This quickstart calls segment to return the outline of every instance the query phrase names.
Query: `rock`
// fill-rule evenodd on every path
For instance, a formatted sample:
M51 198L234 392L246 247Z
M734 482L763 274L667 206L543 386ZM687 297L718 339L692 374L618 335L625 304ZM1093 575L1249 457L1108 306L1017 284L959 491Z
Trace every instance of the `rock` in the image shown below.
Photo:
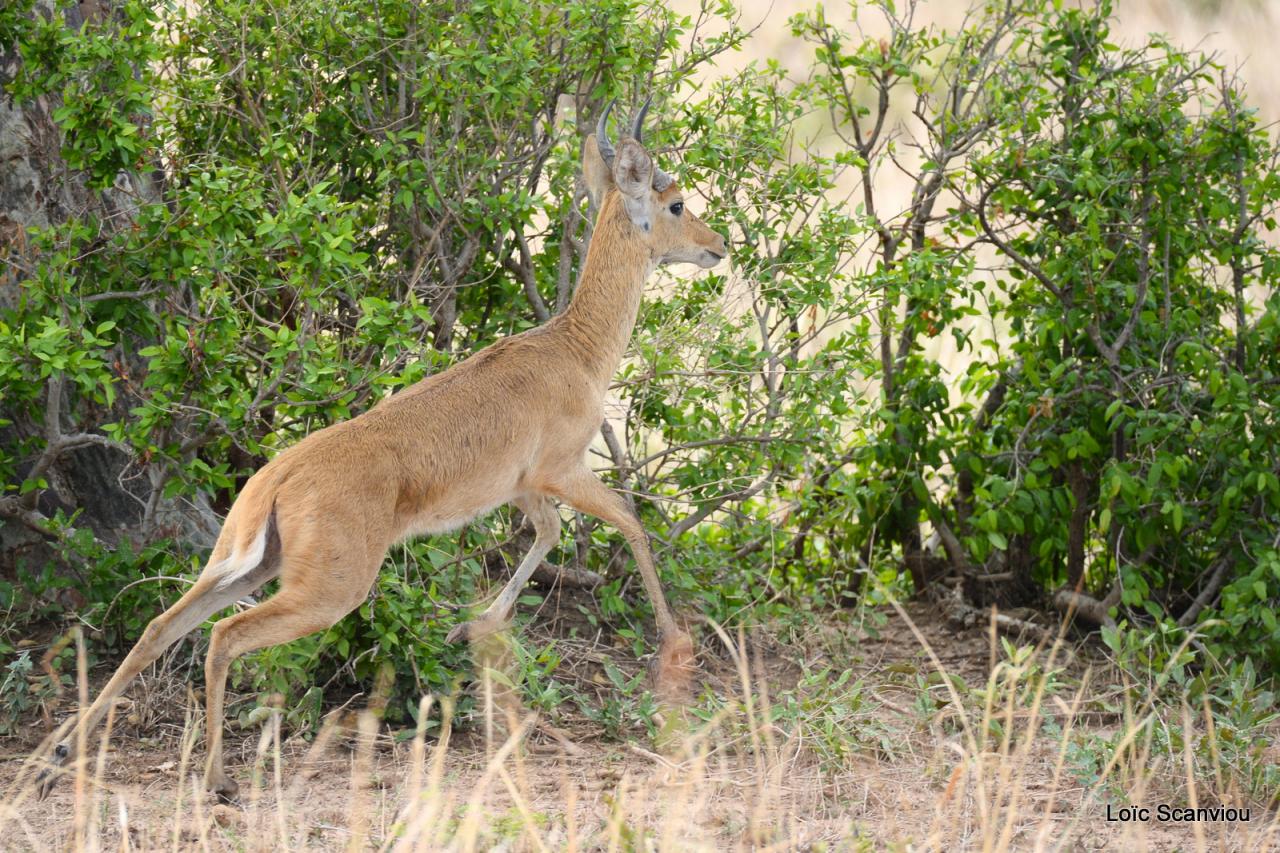
M216 804L212 810L212 821L222 828L237 827L242 823L242 815L240 810L224 804Z

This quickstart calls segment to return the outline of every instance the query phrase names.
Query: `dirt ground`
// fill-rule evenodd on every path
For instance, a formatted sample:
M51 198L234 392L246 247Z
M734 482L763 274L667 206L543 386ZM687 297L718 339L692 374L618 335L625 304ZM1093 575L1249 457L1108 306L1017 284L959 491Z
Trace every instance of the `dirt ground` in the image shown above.
M331 727L311 743L297 736L273 741L273 726L228 737L227 765L242 787L238 805L221 805L200 790L195 774L204 750L190 738L192 712L170 696L168 713L153 711L143 733L123 724L100 765L78 784L65 779L45 802L12 787L0 812L0 846L7 850L114 849L304 850L353 849L813 849L1280 850L1280 820L1255 805L1247 822L1107 821L1108 809L1176 798L1181 770L1158 765L1109 786L1090 786L1071 770L1069 757L1049 735L972 743L953 712L922 707L920 694L946 695L936 664L971 688L985 684L993 662L991 635L983 626L955 629L928 605L912 605L880 626L814 625L795 646L760 631L755 644L703 631L698 655L704 690L726 700L709 723L687 714L684 746L659 748L639 729L606 738L601 726L566 710L553 728L515 708L514 724L497 712L459 721L444 748L434 736L415 743L370 722ZM600 676L605 658L629 674L642 667L626 651L565 636L563 651L571 675L602 696L614 688ZM825 667L850 670L855 692L826 696L832 706L806 710L796 680ZM47 724L37 718L20 737L0 742L0 780L16 779ZM1115 730L1116 715L1088 710L1082 702L1075 715L1061 714L1078 732ZM1101 661L1080 646L1069 654L1064 673L1080 677ZM1068 707L1069 692L1045 701L1045 709Z

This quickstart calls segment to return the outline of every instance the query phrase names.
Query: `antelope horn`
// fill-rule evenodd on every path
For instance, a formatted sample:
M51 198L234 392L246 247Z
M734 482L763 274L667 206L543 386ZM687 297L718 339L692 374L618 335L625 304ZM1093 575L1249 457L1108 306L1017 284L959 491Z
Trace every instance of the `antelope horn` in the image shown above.
M596 131L597 143L601 156L608 167L612 169L615 155L615 148L608 135L607 123L608 117L617 99L610 101L599 118Z
M651 95L644 103L633 121L631 136L636 142L642 143L643 125L652 102ZM673 178L667 174L655 165L653 172L652 185L653 189L659 192L665 191L673 182Z
M644 103L633 121L631 132L631 137L637 142L642 142L642 135L643 125L652 101L651 95Z

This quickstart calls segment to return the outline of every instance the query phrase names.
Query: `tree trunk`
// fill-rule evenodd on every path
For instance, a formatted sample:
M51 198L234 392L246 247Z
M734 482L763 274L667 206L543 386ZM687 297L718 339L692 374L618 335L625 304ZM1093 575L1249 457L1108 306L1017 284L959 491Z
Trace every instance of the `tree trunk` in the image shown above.
M97 192L67 166L61 155L63 135L52 117L61 100L54 94L19 102L0 94L0 310L19 309L24 283L43 261L29 238L30 229L57 225L87 215L95 215L105 228L126 228L140 205L158 200L160 187L144 174L121 174L113 188ZM19 563L37 567L53 557L53 534L40 531L38 521L60 512L76 516L75 527L91 530L97 539L111 546L125 538L138 542L160 535L174 535L198 545L210 544L219 524L205 500L162 500L152 493L163 486L161 472L153 466L135 461L126 451L103 443L71 449L51 458L44 473L50 487L41 492L27 513L0 516L0 572L11 577ZM100 434L100 424L125 417L129 403L121 398L110 411L64 391L57 374L49 382L38 407L0 404L0 417L12 423L0 428L0 452L13 452L19 442L37 439L34 452L18 456L18 483L38 464L51 432ZM107 3L83 3L66 7L61 14L68 29L78 30L87 19L111 13ZM16 78L22 62L15 45L0 56L0 92ZM133 341L114 356L129 365L146 342ZM52 0L36 0L32 14L50 18L58 13ZM154 505L148 519L147 504Z

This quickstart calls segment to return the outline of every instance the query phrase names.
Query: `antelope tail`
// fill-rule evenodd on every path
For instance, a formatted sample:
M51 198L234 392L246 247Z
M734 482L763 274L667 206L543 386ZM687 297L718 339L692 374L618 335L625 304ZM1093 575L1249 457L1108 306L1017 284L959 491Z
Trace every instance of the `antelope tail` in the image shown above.
M224 589L259 566L266 557L269 539L275 525L275 483L254 488L255 483L251 480L234 504L227 518L214 553L214 558L206 567L204 575L217 580L217 589Z

